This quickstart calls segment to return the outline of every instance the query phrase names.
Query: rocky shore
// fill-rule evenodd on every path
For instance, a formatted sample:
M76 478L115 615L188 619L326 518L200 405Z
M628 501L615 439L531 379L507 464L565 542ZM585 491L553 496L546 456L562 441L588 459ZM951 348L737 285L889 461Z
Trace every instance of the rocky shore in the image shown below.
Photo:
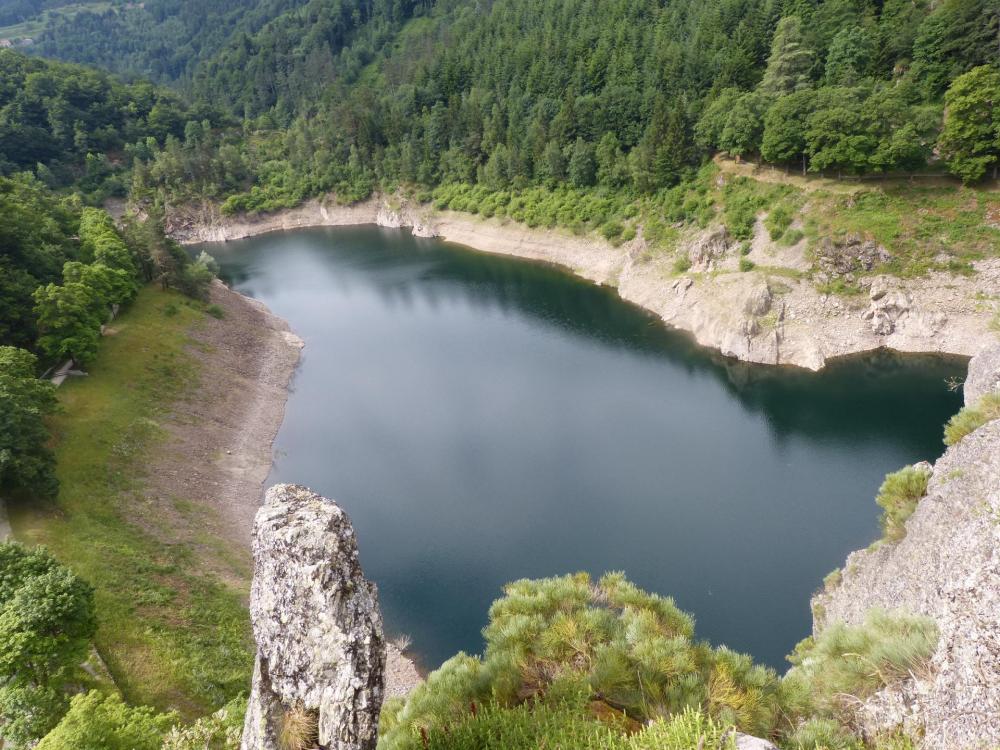
M559 230L533 229L509 220L488 219L409 204L394 198L377 197L348 207L329 200L312 200L297 208L265 215L224 216L214 203L173 209L168 216L168 233L185 244L225 241L276 231L308 227L370 224L411 229L416 236L436 237L486 252L515 256L558 265L592 281L616 287L622 297L657 314L668 325L691 333L699 343L742 361L820 369L830 359L887 347L900 352L974 355L998 335L991 328L1000 294L1000 259L977 260L974 275L961 277L938 271L917 279L857 276L864 293L849 296L822 293L807 272L813 267L802 241L796 247L778 247L759 220L748 258L757 266L750 272L739 272L739 244L720 226L689 234L681 244L692 265L684 275L674 273L674 255L652 253L641 236L617 248L597 236L578 236ZM819 248L821 275L852 277L875 266L885 249L859 237L849 237L839 243L826 242Z

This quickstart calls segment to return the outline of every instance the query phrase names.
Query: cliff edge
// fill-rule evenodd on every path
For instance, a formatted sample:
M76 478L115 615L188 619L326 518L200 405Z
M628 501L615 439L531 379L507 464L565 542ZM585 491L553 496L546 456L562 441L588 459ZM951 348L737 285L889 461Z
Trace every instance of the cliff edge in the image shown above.
M839 582L813 599L814 631L817 635L834 622L860 625L869 609L903 610L935 619L941 635L928 670L881 691L857 708L857 721L863 732L868 735L902 726L909 736L924 736L925 747L945 749L1000 747L1000 420L992 420L951 446L934 466L927 492L906 524L906 536L898 542L884 541L849 556ZM972 360L964 388L967 407L977 402L983 395L1000 390L1000 347L991 347Z

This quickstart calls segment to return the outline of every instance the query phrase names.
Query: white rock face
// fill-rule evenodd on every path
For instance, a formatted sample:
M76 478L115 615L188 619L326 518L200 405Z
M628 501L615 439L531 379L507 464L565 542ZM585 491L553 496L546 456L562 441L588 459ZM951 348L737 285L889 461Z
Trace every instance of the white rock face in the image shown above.
M269 490L254 523L252 546L255 567L250 604L252 627L258 649L242 744L242 750L276 750L286 712L297 710L317 719L319 746L327 750L367 750L375 748L386 658L382 622L375 585L365 579L360 566L354 532L347 515L334 503L298 485L276 485Z
M935 464L927 492L906 524L906 536L897 543L888 542L849 556L840 584L814 598L814 629L817 633L836 621L859 625L869 609L903 610L935 619L941 636L927 671L882 690L856 708L856 723L869 736L901 726L912 736L923 738L922 746L936 750L959 750L1000 747L1000 420L993 420L952 445ZM1000 384L1000 348L994 347L973 358L966 386L966 400L974 400Z
M1000 391L1000 346L993 346L984 350L970 361L967 377L963 387L965 406L972 406L983 396L992 392Z

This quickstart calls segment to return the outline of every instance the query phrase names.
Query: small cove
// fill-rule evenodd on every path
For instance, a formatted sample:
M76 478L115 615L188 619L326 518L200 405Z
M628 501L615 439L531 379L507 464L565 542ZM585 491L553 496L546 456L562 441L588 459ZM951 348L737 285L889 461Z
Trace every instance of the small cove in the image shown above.
M218 259L228 282L283 317L307 343L276 444L277 457L269 482L299 482L339 501L355 523L366 573L378 583L388 630L407 633L428 668L459 650L479 652L489 604L510 579L619 569L648 590L671 595L696 618L698 635L783 669L783 656L810 630L809 595L847 554L879 536L874 494L886 471L942 453L941 424L959 408L960 396L947 388L946 379L964 374L963 361L877 353L834 363L820 374L730 363L606 290L545 266L474 251L377 227L300 230L204 247Z

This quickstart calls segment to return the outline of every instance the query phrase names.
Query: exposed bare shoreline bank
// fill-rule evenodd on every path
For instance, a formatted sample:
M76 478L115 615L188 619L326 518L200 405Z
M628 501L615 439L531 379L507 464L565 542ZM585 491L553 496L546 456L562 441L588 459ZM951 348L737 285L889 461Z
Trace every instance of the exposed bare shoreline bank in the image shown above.
M485 252L519 257L555 264L593 282L616 287L621 297L651 311L672 327L691 333L698 343L742 361L820 370L828 360L883 348L910 353L937 353L971 357L997 337L990 327L1000 292L1000 259L977 261L975 276L959 277L935 271L920 279L871 278L867 294L850 297L821 293L805 275L808 266L803 247L777 248L760 226L749 257L758 267L750 272L736 272L739 257L716 228L687 239L687 252L695 261L692 272L679 276L673 272L674 255L651 254L641 236L617 248L595 236L575 236L565 231L530 228L509 220L487 219L379 198L343 207L330 200L313 200L295 208L258 216L224 216L214 204L173 209L168 215L167 232L184 244L234 240L275 231L322 226L374 225L397 228L410 227L416 236L439 238Z
M178 406L168 422L169 440L157 453L147 490L147 499L169 515L171 497L183 496L215 512L198 516L211 535L249 555L250 532L273 462L273 444L282 423L290 385L304 344L283 319L273 314L266 306L217 282L212 287L210 300L224 311L220 320L208 318L192 335L197 344L191 353L202 361L202 376L192 395ZM422 680L415 664L391 643L388 648L386 691L388 695L404 695ZM250 581L233 581L241 587Z

